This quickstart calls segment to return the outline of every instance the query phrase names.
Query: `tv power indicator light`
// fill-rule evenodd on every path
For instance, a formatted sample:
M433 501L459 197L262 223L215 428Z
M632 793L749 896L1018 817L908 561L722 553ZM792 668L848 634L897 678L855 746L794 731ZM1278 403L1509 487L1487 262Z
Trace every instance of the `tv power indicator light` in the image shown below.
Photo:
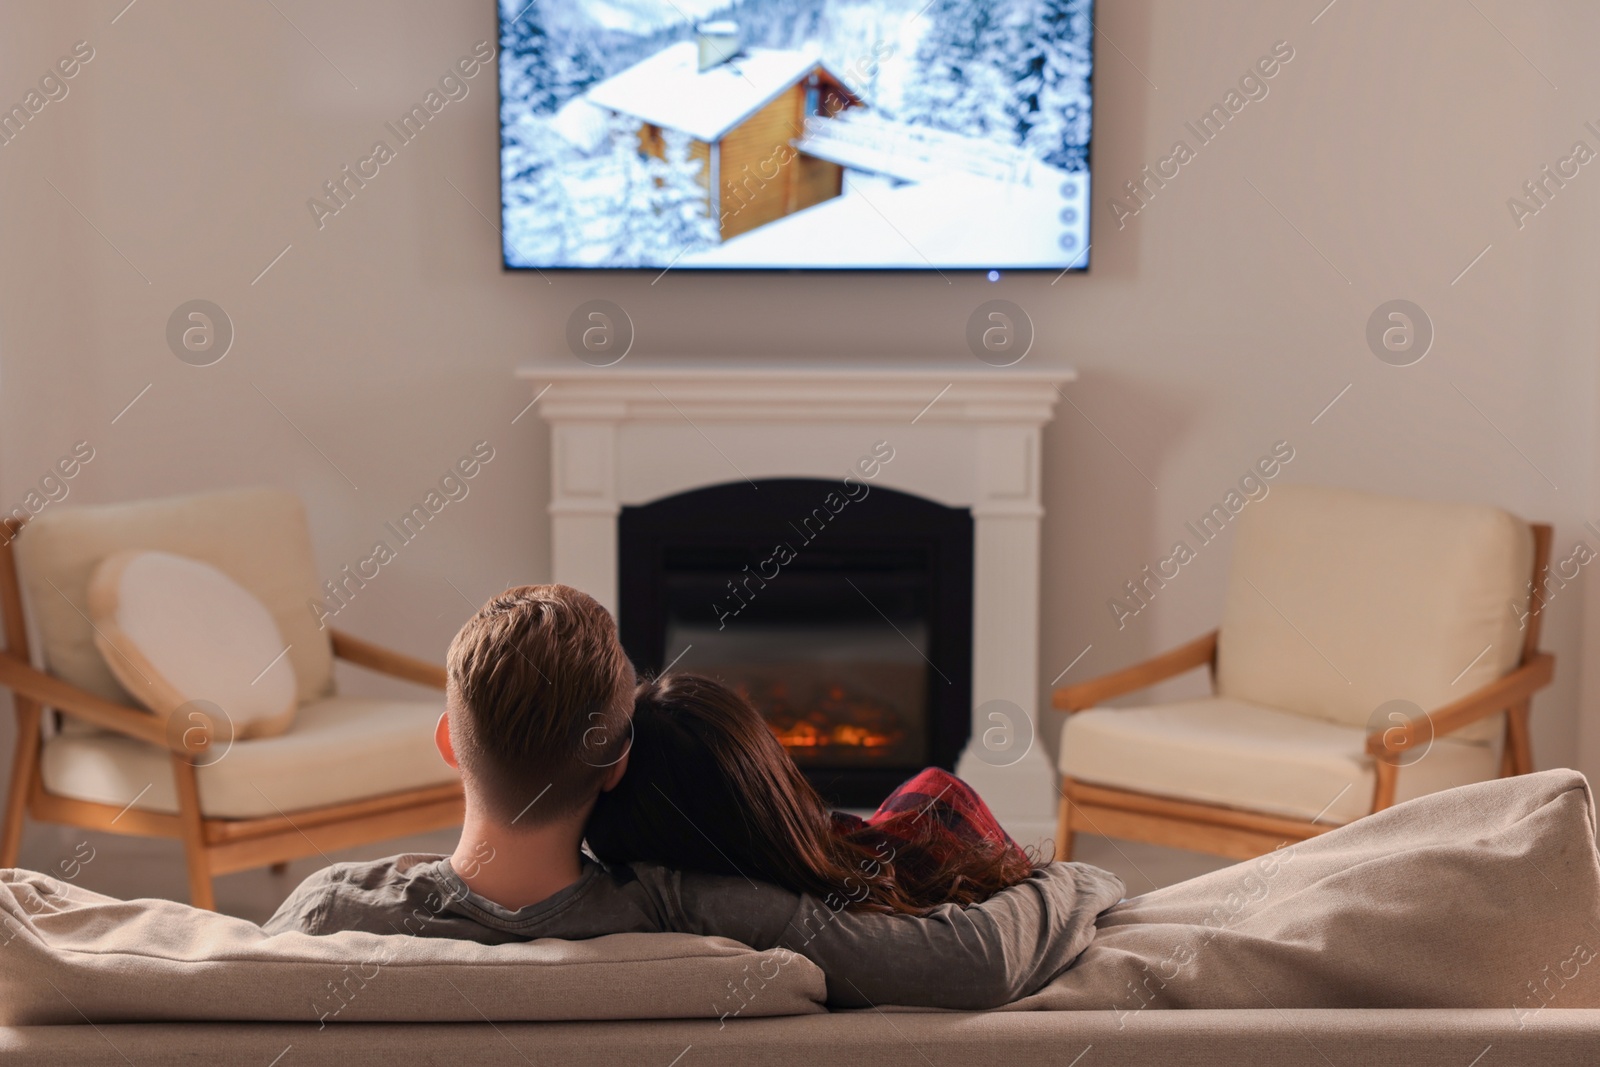
M990 282L998 282L1001 277L1001 272L997 270L989 270L987 273L987 277Z

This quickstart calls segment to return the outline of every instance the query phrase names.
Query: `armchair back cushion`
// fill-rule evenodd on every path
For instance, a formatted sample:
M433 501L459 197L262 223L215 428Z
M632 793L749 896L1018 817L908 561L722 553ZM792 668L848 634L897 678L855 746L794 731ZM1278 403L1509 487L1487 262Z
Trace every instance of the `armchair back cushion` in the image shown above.
M1219 695L1352 726L1365 727L1381 704L1400 698L1430 711L1472 693L1519 664L1533 555L1531 527L1502 509L1479 505L1420 501L1340 489L1284 485L1240 513L1218 647L1217 686ZM1500 734L1503 720L1497 715L1458 731L1455 737L1488 742Z
M112 553L128 550L160 550L213 565L256 596L268 609L289 649L286 657L295 669L298 702L321 698L332 690L332 642L308 604L321 598L305 510L296 495L278 489L258 488L118 504L52 508L30 522L17 539L16 548L25 594L48 671L98 696L134 706L138 703L113 676L96 644L89 616L89 582L100 562Z

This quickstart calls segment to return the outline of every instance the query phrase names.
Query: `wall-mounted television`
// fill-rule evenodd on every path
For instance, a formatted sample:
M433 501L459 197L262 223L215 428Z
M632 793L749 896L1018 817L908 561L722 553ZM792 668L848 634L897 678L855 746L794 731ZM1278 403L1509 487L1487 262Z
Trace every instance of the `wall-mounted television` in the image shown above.
M778 270L1064 270L1088 267L1089 154L1092 124L1093 0L499 0L503 255L507 268Z

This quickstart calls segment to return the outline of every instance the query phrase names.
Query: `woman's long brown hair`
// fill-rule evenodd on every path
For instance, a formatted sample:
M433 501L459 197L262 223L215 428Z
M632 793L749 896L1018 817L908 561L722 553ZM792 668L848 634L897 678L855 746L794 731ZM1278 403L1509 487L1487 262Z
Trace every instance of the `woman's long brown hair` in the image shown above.
M637 688L629 765L618 787L601 795L585 831L589 848L605 863L655 862L677 869L758 879L819 898L835 907L919 914L945 903L972 904L1026 878L1034 865L1007 840L993 842L993 849L966 849L933 870L904 861L917 842L896 844L897 852L835 831L831 812L757 712L741 695L713 680L680 673L645 682ZM937 819L919 820L936 834Z

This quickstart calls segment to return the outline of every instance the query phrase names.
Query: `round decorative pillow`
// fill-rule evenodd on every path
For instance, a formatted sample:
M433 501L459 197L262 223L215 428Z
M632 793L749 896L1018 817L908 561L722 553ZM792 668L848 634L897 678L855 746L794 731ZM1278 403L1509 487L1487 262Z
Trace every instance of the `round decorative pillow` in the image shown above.
M296 707L296 677L278 626L264 603L215 566L167 552L132 550L106 556L92 575L88 591L89 613L96 630L94 641L116 679L148 709L165 718L190 701L204 701L221 709L232 728L231 736L238 739L278 735L290 727Z

